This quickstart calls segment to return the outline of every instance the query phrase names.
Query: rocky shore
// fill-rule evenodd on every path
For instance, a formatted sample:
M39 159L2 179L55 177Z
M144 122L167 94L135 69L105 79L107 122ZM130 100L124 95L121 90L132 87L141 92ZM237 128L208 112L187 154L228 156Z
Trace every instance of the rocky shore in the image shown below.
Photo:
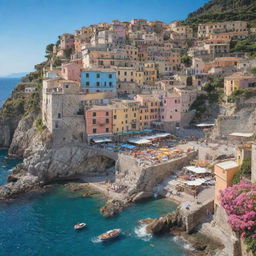
M171 235L179 237L183 239L191 245L192 250L190 250L191 255L200 256L221 255L222 251L224 247L220 242L215 241L203 234L199 232L195 231L188 233L186 230L186 223L184 223L184 216L182 212L180 206L175 211L170 213L165 216L154 219L149 218L140 220L141 223L145 223L147 232L151 233L155 235L159 235L164 233L168 233Z

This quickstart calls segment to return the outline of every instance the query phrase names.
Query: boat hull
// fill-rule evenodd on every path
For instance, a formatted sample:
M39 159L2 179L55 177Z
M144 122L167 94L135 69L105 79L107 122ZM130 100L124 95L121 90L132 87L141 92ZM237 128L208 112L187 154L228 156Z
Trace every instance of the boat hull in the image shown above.
M112 240L120 236L121 232L121 229L114 229L116 230L111 230L99 236L98 238L103 242ZM112 234L110 233L113 232Z

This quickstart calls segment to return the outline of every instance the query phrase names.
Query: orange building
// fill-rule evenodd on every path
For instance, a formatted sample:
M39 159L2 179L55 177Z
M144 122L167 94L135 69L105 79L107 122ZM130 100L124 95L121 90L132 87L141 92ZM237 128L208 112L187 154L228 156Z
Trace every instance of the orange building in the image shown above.
M220 190L226 189L228 187L232 186L232 180L234 175L239 169L237 162L233 161L224 161L226 162L221 162L215 165L214 170L216 180L215 187L215 199L214 201L215 205L220 205L219 197L220 193Z

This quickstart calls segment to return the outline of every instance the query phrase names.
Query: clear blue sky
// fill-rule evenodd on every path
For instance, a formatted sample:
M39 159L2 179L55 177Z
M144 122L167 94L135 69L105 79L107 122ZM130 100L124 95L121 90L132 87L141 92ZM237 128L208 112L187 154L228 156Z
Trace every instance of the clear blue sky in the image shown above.
M150 20L157 19L168 23L177 19L182 19L186 17L188 13L198 8L209 0L0 0L0 77L10 73L32 71L34 65L44 60L44 54L45 46L50 43L56 42L57 36L65 32L72 32L80 27L104 21L109 23L114 19L125 21L135 18L144 18Z

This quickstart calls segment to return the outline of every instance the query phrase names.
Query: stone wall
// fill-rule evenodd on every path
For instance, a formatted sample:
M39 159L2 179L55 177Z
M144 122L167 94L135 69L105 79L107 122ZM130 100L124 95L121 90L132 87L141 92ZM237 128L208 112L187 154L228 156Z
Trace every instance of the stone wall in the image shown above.
M70 142L72 141L76 143L82 142L84 141L85 127L85 121L83 116L77 115L78 116L64 117L62 119L62 123L61 128L55 129L53 129L53 134L54 142L53 140L54 145L57 145Z
M240 242L236 235L233 231L231 227L228 223L228 217L225 211L222 207L217 207L215 210L214 220L218 229L222 231L223 235L227 236L226 237L225 241L226 240L225 244L224 244L227 249L226 250L229 254L229 256L241 256L240 243Z
M190 210L185 209L184 205L181 205L180 211L182 216L183 222L182 220L185 230L189 233L195 230L198 226L199 225L207 221L208 221L209 217L213 214L214 210L214 202L213 200L209 200L200 205L198 205L198 207L190 209Z
M255 97L253 97L249 99L240 99L240 101L235 104L227 104L223 107L225 107L225 115L220 115L217 120L215 124L216 124L213 130L213 136L216 137L226 136L230 134L230 133L239 132L243 132L247 133L252 132L256 132L256 122Z
M187 164L192 160L196 159L198 152L194 151L188 153L184 156L169 161L164 163L148 167L143 165L139 160L128 155L120 154L118 160L116 164L116 182L119 182L129 187L130 189L130 193L142 191L150 192L153 188L155 186L160 183L173 174L175 169L179 169L183 167Z
M256 183L256 145L252 145L252 149L251 164L251 181L254 183Z

